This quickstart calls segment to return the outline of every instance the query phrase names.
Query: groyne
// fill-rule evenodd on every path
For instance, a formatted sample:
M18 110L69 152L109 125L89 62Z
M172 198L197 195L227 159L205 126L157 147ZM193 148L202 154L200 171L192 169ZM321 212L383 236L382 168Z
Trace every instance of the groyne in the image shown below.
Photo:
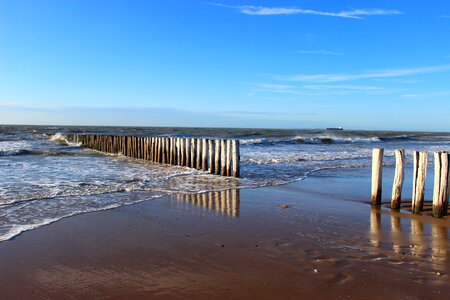
M450 190L450 153L445 152L434 152L434 184L432 206L432 213L433 217L441 218L447 215ZM424 208L425 183L427 176L428 153L425 151L413 151L413 186L411 204L411 211L417 214L423 212ZM382 198L382 176L384 149L380 148L373 149L372 164L372 180L371 201L372 205L380 205ZM395 151L396 165L392 191L391 204L391 209L400 209L402 198L402 191L404 180L405 156L405 150L399 149Z
M203 138L152 137L126 136L103 135L89 134L70 134L65 136L70 141L95 150L107 153L123 155L131 158L144 160L159 163L193 168L199 170L208 171L212 174L227 176L240 177L240 153L239 140L215 140Z

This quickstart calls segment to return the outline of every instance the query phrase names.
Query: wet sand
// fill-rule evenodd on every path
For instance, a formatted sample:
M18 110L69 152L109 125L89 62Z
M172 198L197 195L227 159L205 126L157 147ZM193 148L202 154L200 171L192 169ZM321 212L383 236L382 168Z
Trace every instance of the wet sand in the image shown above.
M304 181L285 186L195 195L175 195L107 211L74 216L23 234L12 240L0 243L0 294L2 299L186 299L328 299L345 298L362 299L447 299L450 286L450 244L449 240L450 220L437 220L427 216L413 216L406 211L394 212L384 207L374 209L360 200L368 198L370 181L365 171L349 171L346 176L320 173Z

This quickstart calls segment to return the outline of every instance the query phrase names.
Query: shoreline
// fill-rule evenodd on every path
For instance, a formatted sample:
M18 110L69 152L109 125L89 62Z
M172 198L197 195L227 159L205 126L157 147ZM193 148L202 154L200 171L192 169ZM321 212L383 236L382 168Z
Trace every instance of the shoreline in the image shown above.
M447 278L450 271L448 221L394 212L386 208L374 209L359 199L368 194L368 178L365 171L347 170L347 177L325 172L288 185L205 194L188 195L177 194L104 211L92 212L65 218L51 224L21 234L11 240L0 243L0 287L5 298L23 299L33 297L54 299L70 297L88 299L101 297L111 299L128 297L138 299L152 297L173 299L182 298L257 298L265 299L307 297L335 298L341 296L376 298L383 296L389 299L414 295L418 298L443 298L450 285ZM396 289L388 289L394 281Z

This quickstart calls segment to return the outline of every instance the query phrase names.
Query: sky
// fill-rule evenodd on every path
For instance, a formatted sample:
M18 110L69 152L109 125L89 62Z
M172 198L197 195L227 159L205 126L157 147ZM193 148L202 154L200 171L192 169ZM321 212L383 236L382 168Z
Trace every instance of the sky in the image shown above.
M334 1L261 1L241 0L237 1L157 0L134 1L94 0L0 0L0 124L160 126L282 128L318 128L342 126L347 129L450 131L450 0Z

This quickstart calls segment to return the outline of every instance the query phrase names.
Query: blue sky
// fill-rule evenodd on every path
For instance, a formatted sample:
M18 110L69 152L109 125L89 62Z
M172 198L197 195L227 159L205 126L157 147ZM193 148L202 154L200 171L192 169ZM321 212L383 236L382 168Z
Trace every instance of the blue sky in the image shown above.
M450 2L444 1L220 1L171 0L151 1L46 1L0 0L0 124L37 124L179 126L314 128L334 126L357 129L450 131Z

